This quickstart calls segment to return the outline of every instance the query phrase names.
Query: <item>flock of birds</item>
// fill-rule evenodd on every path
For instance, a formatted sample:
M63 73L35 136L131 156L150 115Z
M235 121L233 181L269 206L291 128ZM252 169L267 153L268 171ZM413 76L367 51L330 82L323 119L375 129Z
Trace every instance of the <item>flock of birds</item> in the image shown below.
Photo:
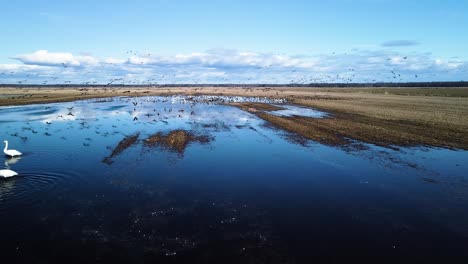
M121 101L130 105L126 110L123 109L116 112L128 112L133 121L142 122L146 122L146 120L139 120L138 117L147 116L147 122L153 123L160 122L167 125L172 118L196 118L198 115L194 106L198 104L203 105L223 104L239 102L252 102L285 103L287 99L262 97L226 96L201 95L193 96L164 96L140 98L138 102L127 97ZM117 133L121 133L116 130L117 125L112 125L111 131L104 131L100 130L100 125L93 126L88 122L100 120L98 118L94 119L82 118L75 110L75 106L70 106L54 113L54 117L42 121L45 123L45 136L52 136L53 133L49 133L49 128L52 124L54 120L76 120L80 126L79 129L94 129L95 133L105 137ZM23 154L15 149L9 149L9 143L5 140L4 153L9 159L18 158ZM18 175L18 173L9 169L9 164L6 160L4 169L0 169L0 178L6 178ZM9 135L20 138L25 142L29 137L16 132ZM23 127L22 130L27 130L34 134L42 132L31 127ZM90 146L91 138L86 138L83 146ZM47 105L44 110L49 111L56 110ZM153 106L156 104L163 104L158 107ZM59 139L66 140L63 136ZM181 108L175 108L177 104ZM185 108L181 105L189 105ZM60 131L59 128L56 132Z
M8 141L6 140L3 142L5 143L5 147L3 151L7 157L17 157L22 155L22 153L14 149L8 149ZM14 171L7 168L8 169L1 169L0 172L0 177L6 178L11 177L18 175L18 173Z

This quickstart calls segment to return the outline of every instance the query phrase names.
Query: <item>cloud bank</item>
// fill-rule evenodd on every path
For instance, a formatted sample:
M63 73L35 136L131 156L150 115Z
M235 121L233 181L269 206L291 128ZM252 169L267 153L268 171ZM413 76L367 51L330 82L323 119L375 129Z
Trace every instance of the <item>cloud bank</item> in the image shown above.
M75 56L70 53L51 53L46 50L39 50L33 53L20 55L12 58L20 61L25 64L29 65L52 66L75 66L96 65L99 61L91 56Z
M468 63L462 59L437 57L429 53L413 53L404 54L386 49L378 50L355 50L346 53L309 55L291 55L220 49L213 49L205 51L183 54L161 55L150 52L142 52L128 51L120 57L101 58L88 55L78 55L67 52L52 52L45 50L40 50L27 54L18 55L11 57L16 63L0 64L0 83L47 84L71 83L76 84L105 84L110 83L131 84L226 83L269 83L276 84L291 83L354 82L398 82L421 81L458 81L468 79ZM405 45L404 41L386 43L391 46Z

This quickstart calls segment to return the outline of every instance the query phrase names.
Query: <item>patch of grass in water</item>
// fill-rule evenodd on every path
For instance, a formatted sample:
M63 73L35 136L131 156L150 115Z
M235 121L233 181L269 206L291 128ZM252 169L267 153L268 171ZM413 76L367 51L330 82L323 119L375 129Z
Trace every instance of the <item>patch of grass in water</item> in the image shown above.
M196 135L191 132L184 130L174 130L166 134L159 132L152 135L144 140L144 144L149 147L159 146L166 149L182 154L190 143L195 142L205 144L210 142L214 139L212 137L205 135Z
M113 158L121 153L125 150L130 147L136 143L139 137L139 133L133 134L135 135L125 137L125 138L118 143L118 144L113 150L110 155L103 159L102 163L103 162L110 165L111 164L113 163L112 158Z

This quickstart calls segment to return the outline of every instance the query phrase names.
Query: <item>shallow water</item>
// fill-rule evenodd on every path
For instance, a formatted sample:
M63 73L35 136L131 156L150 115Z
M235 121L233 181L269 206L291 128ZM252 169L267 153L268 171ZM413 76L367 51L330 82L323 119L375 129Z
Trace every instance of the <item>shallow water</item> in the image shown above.
M308 108L291 105L287 104L282 104L284 105L276 105L286 109L277 110L273 111L268 111L268 113L278 116L303 116L308 117L319 118L326 117L328 113L326 113L316 110Z
M24 152L21 158L0 160L0 167L17 171L20 175L10 179L0 179L0 244L3 256L27 263L152 262L229 263L284 263L341 262L356 259L362 262L431 261L455 262L468 256L468 195L467 169L468 152L442 149L408 148L393 150L359 143L343 148L329 147L312 141L298 145L292 135L275 129L253 115L222 103L246 100L269 102L266 98L247 99L240 97L179 97L108 98L62 103L0 108L0 139L9 140L10 147ZM198 135L208 136L213 140L204 143L192 142L182 151L145 145L145 139L158 132L165 134L177 129L184 129ZM140 132L138 142L112 158L112 164L102 162L123 138ZM311 114L293 106L290 114Z

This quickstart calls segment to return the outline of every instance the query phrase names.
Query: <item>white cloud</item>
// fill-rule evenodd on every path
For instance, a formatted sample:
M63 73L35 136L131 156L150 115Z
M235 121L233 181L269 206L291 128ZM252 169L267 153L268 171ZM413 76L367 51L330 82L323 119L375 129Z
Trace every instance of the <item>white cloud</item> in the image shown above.
M466 64L466 63L462 61L457 59L447 60L441 59L439 58L435 60L436 65L440 66L447 69L456 69Z
M341 54L291 55L220 49L212 49L206 51L172 55L158 55L154 53L134 53L130 56L98 58L88 54L76 55L66 52L51 52L44 50L12 57L20 63L12 64L0 64L0 83L70 83L122 83L129 84L202 83L282 83L297 82L302 83L325 82L417 81L443 81L467 79L468 63L458 58L443 58L435 57L429 53L412 53L404 54L386 49L378 50L356 49L351 52Z
M25 64L30 65L56 66L72 66L95 65L98 63L98 60L91 56L75 56L71 53L59 52L49 52L46 50L39 50L33 53L20 55L12 58L20 61Z
M126 62L126 60L124 59L109 58L105 58L103 62L109 64L121 64Z
M0 71L12 71L19 70L23 71L34 70L48 70L51 68L46 66L32 65L14 64L0 64Z
M131 56L128 60L128 64L141 65L153 65L157 66L178 65L198 65L206 67L264 67L268 66L287 67L309 68L313 66L310 60L306 58L293 58L289 56L262 53L248 52L241 52L233 50L210 50L203 53L179 54L172 56Z

